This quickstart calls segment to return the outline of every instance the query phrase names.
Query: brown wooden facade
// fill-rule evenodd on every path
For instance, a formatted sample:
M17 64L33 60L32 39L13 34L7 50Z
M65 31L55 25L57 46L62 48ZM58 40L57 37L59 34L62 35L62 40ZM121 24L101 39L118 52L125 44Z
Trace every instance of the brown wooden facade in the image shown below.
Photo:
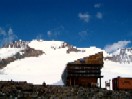
M132 78L128 78L122 77L124 78L120 77L116 77L118 78L113 78L112 80L113 90L132 90Z
M67 65L64 71L62 77L62 81L63 79L64 84L69 86L74 85L84 86L91 87L96 87L98 82L98 78L100 81L100 88L101 86L101 78L104 76L101 76L101 69L103 66L103 54L104 53L100 52L94 55L92 55L88 57L84 57L83 59L79 59L73 62L67 64Z

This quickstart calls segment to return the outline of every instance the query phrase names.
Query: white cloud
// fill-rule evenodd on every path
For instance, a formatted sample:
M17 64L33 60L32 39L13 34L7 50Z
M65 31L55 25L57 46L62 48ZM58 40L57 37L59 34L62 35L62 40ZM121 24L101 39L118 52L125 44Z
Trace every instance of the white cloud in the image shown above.
M64 31L64 27L62 26L60 26L58 27L47 31L47 36L51 39L55 39L59 37Z
M85 22L89 22L91 16L87 13L80 13L79 12L78 17Z
M101 7L101 3L98 3L93 6L96 8L100 8Z
M101 12L97 12L96 16L98 19L102 19L103 18L103 14Z
M48 31L47 34L49 38L52 34L51 31Z
M88 35L87 31L82 31L78 33L80 37L84 38L85 37Z
M12 28L8 28L10 29L7 31L1 28L0 29L0 34L1 36L0 43L1 41L0 45L2 46L4 44L10 43L14 41L17 37L13 32Z
M121 48L119 49L127 47L128 44L132 42L130 41L119 41L116 43L114 43L110 45L106 45L104 49L108 52L113 52L119 48Z
M80 41L82 41L86 40L88 35L88 31L86 30L79 32L78 34L80 38Z
M45 40L43 38L43 34L38 34L36 37L37 40Z
M4 35L6 35L6 31L0 27L0 35L6 36Z
M55 38L56 38L60 35L60 31L49 30L48 32L47 30L47 32L48 37L52 38L50 37Z
M14 41L15 37L16 39L17 37L13 32L12 28L9 28L8 33L8 42L10 42Z

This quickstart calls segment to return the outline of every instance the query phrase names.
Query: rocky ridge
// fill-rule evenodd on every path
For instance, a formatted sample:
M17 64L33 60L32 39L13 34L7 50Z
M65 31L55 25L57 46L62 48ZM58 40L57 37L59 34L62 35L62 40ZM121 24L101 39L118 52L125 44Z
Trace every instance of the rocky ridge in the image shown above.
M3 45L2 49L3 48L27 48L28 47L28 43L30 42L26 41L18 40L20 41L16 41Z
M32 48L31 49L28 45L29 42L23 41L16 41L16 42L8 44L3 46L3 48L23 48L23 50L22 50L19 52L18 52L14 55L10 57L8 57L5 59L0 59L0 69L4 67L7 67L5 66L11 62L13 62L18 59L22 59L26 57L38 57L38 56L43 54L44 52L40 50L36 50Z
M119 49L115 52L112 53L112 56L104 57L104 60L109 60L113 62L118 62L122 64L123 63L125 63L130 64L132 61L132 48L125 48L123 49Z
M68 48L66 52L68 53L73 52L85 52L85 50L80 50L77 48L67 43L61 43L63 44L59 47L62 48L66 48L67 47Z

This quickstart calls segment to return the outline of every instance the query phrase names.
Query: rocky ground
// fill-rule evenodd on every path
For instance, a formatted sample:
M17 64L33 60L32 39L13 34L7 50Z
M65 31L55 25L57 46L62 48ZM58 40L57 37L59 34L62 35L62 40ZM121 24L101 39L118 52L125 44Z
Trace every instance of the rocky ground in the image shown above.
M41 85L37 85L29 84L25 82L12 82L14 81L6 82L2 82L1 80L0 85L0 99L132 99L132 91L115 91L103 89L95 88L90 88L74 86L67 86L51 85L47 85L44 83Z

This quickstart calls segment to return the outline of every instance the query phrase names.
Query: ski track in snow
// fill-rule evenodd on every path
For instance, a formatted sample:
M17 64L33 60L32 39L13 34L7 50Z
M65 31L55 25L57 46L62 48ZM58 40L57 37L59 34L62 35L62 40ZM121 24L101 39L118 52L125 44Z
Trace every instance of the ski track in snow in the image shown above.
M62 74L65 67L68 62L72 62L77 59L89 56L89 55L93 55L98 52L102 51L104 52L104 56L106 56L108 55L105 51L95 47L87 48L79 48L77 49L85 50L85 52L72 52L69 54L65 53L68 48L59 48L60 46L63 42L59 41L38 41L34 40L29 43L29 46L38 50L42 50L46 53L38 57L30 57L18 60L9 64L4 68L0 70L0 80L5 80L22 81L26 81L30 83L39 84L43 84L41 83L46 82L46 84L59 84L63 85L61 78L61 74ZM104 61L104 66L101 71L103 71L101 75L105 76L102 79L102 87L105 87L105 81L107 81L118 76L127 77L131 77L132 75L132 71L131 73L132 67L132 65L130 64L124 64L116 63L109 61ZM15 54L15 53L20 51L22 49L17 49L16 47L15 52L13 48L12 49L8 48L10 49L0 49L0 57L5 58ZM3 52L10 52L4 55L3 57L2 54ZM51 47L57 48L55 50L52 48Z

